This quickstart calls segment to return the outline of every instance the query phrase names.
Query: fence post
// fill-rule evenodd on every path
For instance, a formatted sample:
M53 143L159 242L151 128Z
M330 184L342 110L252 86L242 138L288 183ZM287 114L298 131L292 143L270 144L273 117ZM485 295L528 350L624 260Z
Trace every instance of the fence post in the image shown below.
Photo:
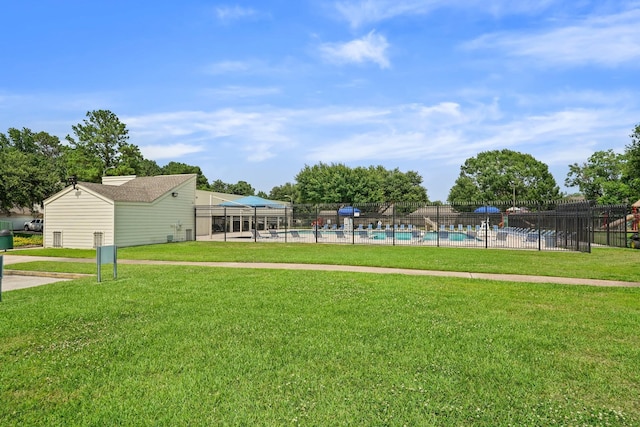
M536 217L538 234L538 250L540 251L542 250L541 237L542 239L541 230L541 206L542 205L538 204L537 209L537 213Z
M392 245L395 246L396 240L395 242L396 236L396 202L393 202L392 217Z
M288 226L288 218L287 207L285 204L284 211L285 230L285 234L284 236L285 240L285 244L287 242Z
M489 218L487 209L487 205L484 201L483 203L485 218L485 249L489 248L488 247L488 240L489 222Z
M436 239L437 247L440 247L440 208L439 210L440 205L436 205L436 231L435 229L436 235Z
M633 209L629 209L629 205L625 204L624 212L623 216L624 220L624 236L623 236L625 244L625 248L630 246L628 237L627 218L629 210L633 213Z

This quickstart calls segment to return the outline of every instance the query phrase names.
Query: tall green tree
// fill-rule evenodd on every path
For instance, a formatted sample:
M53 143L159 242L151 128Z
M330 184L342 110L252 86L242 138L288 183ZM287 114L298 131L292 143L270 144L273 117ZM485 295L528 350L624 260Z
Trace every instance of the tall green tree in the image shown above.
M624 168L623 168L622 181L628 186L630 199L634 201L640 199L640 124L637 124L633 130L632 134L630 135L631 143L626 146L625 153L626 162Z
M154 160L146 159L142 159L138 166L137 175L142 176L156 176L162 174L162 169Z
M517 200L555 200L560 198L561 194L555 180L549 171L547 165L537 160L533 156L510 150L499 150L483 152L474 157L467 159L461 167L460 173L448 196L448 201L453 203L460 202L511 201L515 192Z
M235 184L230 184L228 188L230 194L242 195L247 196L251 196L255 195L255 190L248 182L244 181L239 181Z
M203 190L209 190L209 186L208 181L206 177L198 166L192 166L184 163L172 161L166 165L161 168L163 175L182 174L197 174L196 188Z
M138 147L129 143L129 137L127 128L114 113L108 110L95 110L87 112L86 117L82 123L72 126L75 138L67 134L66 139L74 150L74 161L70 162L71 173L75 174L81 180L96 182L100 182L102 176L109 175L118 175L135 174L139 165L143 158Z
M422 185L422 178L417 172L411 171L404 173L397 168L391 171L381 170L382 178L382 186L384 193L384 201L391 201L420 202L425 202L429 201L427 191Z
M397 169L390 171L380 166L350 168L343 164L326 164L321 162L313 166L306 165L296 176L296 187L299 201L303 203L380 203L390 201L428 201L426 190L421 186L422 178L415 172L402 173Z
M565 185L569 187L578 187L580 191L587 200L596 201L602 204L611 204L622 203L628 199L629 195L629 188L627 184L622 181L623 170L625 169L626 159L625 155L616 153L612 149L604 151L597 151L590 156L585 163L581 164L575 163L569 166L569 172L565 181Z
M226 183L219 179L217 179L211 183L209 187L210 191L231 194L229 188L229 184Z
M226 183L219 179L217 179L210 184L209 189L211 191L230 194L249 196L256 195L255 190L248 182L240 180L236 184ZM260 197L266 197L268 196L264 193L262 191Z
M43 132L36 133L27 128L20 130L11 127L6 134L0 133L0 209L6 211L14 207L29 208L39 205L47 198L63 188L62 147L58 138Z
M294 203L298 202L297 188L295 184L288 182L283 185L274 187L271 190L268 196L269 199L274 200L286 201Z

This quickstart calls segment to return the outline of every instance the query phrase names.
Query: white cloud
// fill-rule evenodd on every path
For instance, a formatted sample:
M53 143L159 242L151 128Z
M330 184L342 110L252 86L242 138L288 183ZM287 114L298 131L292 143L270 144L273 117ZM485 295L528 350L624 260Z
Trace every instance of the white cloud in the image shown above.
M137 141L146 156L143 146L150 152L149 158L154 159L164 158L168 153L160 147L167 145L173 150L173 156L188 154L205 150L203 147L210 149L215 146L215 152L227 151L227 156L239 152L247 153L246 161L260 161L273 157L278 150L285 149L293 144L282 123L289 121L292 111L243 112L231 109L222 109L210 112L196 111L187 111L153 114L135 117L129 117L122 119L130 129L131 139ZM173 146L176 139L182 141L178 146Z
M436 0L432 1L426 0L395 1L385 0L363 0L361 1L343 1L337 2L335 6L338 12L349 22L352 27L357 28L370 23L374 23L395 17L395 16L407 14L424 14L436 7L441 1Z
M331 62L342 64L347 63L359 63L372 62L377 64L382 68L388 68L390 65L387 55L387 51L389 44L384 36L377 34L372 30L364 37L344 43L327 43L320 46L321 53L325 59Z
M238 86L227 86L221 88L205 90L204 92L217 97L234 98L249 98L281 94L280 88L274 87L260 87Z
M202 67L199 71L205 74L216 75L225 75L230 74L235 76L240 75L289 75L299 71L306 66L301 64L292 58L287 57L280 61L271 63L257 59L250 59L242 61L238 61L230 60L211 63Z
M259 162L277 161L284 169L320 161L350 164L383 164L389 167L420 165L417 169L445 181L455 179L457 169L467 158L475 156L480 152L507 148L529 154L562 171L569 164L586 159L593 151L611 147L614 142L623 148L629 130L636 119L633 112L620 110L610 105L594 105L588 108L549 108L544 112L535 114L513 113L510 108L502 109L497 98L483 103L462 103L450 101L434 104L406 104L390 105L383 108L344 106L303 109L264 107L249 109L223 109L212 111L184 111L122 118L130 130L131 140L141 147L144 156L155 160L173 158L197 153L199 163L223 158L241 167L255 168ZM428 186L442 186L440 182L428 182Z
M186 155L201 152L205 150L203 146L180 143L173 143L175 144L163 145L156 145L152 144L146 145L141 145L140 149L144 157L147 158L156 160L181 158Z
M541 65L555 64L560 65L575 65L594 64L611 67L626 63L640 64L640 8L612 15L593 17L581 21L571 25L533 34L513 33L501 33L485 35L465 45L468 49L499 49L512 56L525 57L543 61Z
M329 125L334 124L339 124L352 125L356 123L368 123L383 120L392 111L387 109L350 109L346 108L336 112L335 109L328 109L324 112L319 111L316 119L318 122L325 123Z
M237 61L223 61L215 63L209 65L205 68L205 72L210 74L217 75L234 73L243 72L247 72L253 68L253 64L249 62Z
M261 162L269 159L275 157L273 150L273 145L268 143L256 143L244 146L242 149L247 155L247 161L252 162Z
M344 0L335 2L335 7L339 14L350 23L352 29L402 16L424 15L440 8L455 8L467 11L472 9L477 12L500 16L515 13L536 13L546 8L557 0L521 0L517 1L509 0L354 0Z
M632 114L621 114L618 110L595 107L591 109L564 109L543 114L506 117L495 100L488 103L464 107L457 103L447 102L431 106L418 104L394 106L385 116L379 116L379 123L367 122L366 131L359 131L358 122L354 121L351 127L332 143L318 145L309 150L305 158L310 161L339 162L417 161L422 160L436 167L435 163L459 165L480 152L507 148L529 154L551 165L565 165L587 157L594 151L594 147L611 144L611 135L616 134L623 136ZM356 117L351 109L348 113L352 117Z
M247 18L253 17L257 16L258 12L251 8L245 8L235 5L237 6L225 6L217 7L215 11L218 19L222 21L229 21Z

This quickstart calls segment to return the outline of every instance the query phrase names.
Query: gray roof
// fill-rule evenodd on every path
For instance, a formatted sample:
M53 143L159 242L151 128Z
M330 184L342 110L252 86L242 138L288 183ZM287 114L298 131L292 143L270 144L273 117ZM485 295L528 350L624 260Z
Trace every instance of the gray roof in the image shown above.
M114 201L129 202L143 202L150 203L192 178L198 176L195 174L182 174L178 175L162 175L150 177L137 177L119 186L83 182L77 184Z

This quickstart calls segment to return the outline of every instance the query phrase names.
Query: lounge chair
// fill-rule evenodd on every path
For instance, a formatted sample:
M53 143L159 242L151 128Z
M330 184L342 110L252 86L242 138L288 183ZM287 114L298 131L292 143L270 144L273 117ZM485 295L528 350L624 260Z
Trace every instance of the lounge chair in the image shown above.
M281 237L277 231L278 230L274 230L270 229L271 230L268 230L270 234L270 237L275 238L279 238Z
M529 243L538 242L539 236L537 232L531 232L527 233L525 238L525 242Z
M291 233L291 237L295 238L299 238L301 237L298 231L294 230L291 230L290 233Z
M258 239L264 239L269 237L267 236L262 236L257 230L253 229L251 229L252 237L257 240Z
M339 239L346 239L346 236L343 231L339 230L337 230L336 233L336 237Z
M358 233L360 238L369 239L370 237L368 233L368 231L364 230L360 230Z
M323 238L323 236L320 230L316 230L315 232L314 230L315 237L318 238Z

